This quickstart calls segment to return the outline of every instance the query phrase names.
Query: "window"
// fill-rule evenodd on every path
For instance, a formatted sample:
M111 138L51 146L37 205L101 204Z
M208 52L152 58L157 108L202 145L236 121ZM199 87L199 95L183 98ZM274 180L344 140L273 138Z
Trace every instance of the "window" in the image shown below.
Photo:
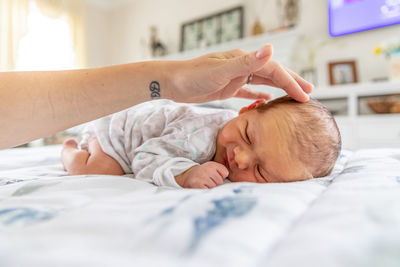
M31 1L28 19L28 30L26 35L19 41L16 65L16 70L44 70L67 69L75 68L75 55L70 25L68 23L66 18L61 17L56 19L43 15L37 6L35 1Z

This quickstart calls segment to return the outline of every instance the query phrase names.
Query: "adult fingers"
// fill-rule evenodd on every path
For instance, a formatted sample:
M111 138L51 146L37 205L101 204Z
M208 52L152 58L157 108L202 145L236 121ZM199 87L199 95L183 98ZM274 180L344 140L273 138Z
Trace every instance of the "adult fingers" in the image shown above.
M290 96L294 99L300 102L305 102L309 100L309 97L293 76L287 71L279 64L273 61L269 61L258 71L255 74L258 76L266 78L272 81L278 87L283 89Z
M245 98L250 99L264 99L268 100L272 98L272 96L271 94L256 90L246 87L242 87L236 92L235 97Z
M294 72L289 69L286 69L291 76L292 74L292 76L300 86L306 93L311 93L313 90L314 86L310 83ZM265 85L275 87L279 87L275 82L268 78L266 78L254 75L253 78L253 79L251 84L258 85Z
M215 56L218 58L222 58L229 59L244 55L245 54L249 53L248 52L242 49L232 49L234 50L230 50L220 53L215 53Z
M255 75L254 74L251 84L254 85L264 85L274 87L278 87L276 83L274 83L271 79Z
M299 75L293 71L287 68L285 68L288 73L292 76L304 91L309 94L310 93L313 91L314 87L312 84L304 79Z
M242 55L226 60L220 67L220 73L224 74L228 79L233 79L240 76L248 76L252 72L254 72L262 68L265 63L269 60L272 55L272 45L264 45L263 47L256 51Z

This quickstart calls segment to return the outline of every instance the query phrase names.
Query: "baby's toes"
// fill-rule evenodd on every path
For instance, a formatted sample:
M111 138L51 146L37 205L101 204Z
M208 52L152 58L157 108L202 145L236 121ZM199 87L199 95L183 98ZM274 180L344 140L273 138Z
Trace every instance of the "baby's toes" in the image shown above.
M78 144L76 141L77 140L72 139L68 139L66 140L65 140L63 144L64 148L70 147L73 148L77 148Z

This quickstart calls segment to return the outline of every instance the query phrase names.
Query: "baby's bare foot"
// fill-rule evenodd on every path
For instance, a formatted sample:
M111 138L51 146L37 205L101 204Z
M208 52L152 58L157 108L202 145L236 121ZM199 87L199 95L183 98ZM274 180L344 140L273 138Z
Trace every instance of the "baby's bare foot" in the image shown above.
M75 148L77 148L78 144L76 141L77 140L72 139L68 139L66 140L65 140L63 144L64 148L70 147Z
M64 167L64 170L67 170L67 164L71 164L71 158L73 157L74 151L78 150L78 143L73 139L68 139L63 142L63 147L61 153L62 162Z

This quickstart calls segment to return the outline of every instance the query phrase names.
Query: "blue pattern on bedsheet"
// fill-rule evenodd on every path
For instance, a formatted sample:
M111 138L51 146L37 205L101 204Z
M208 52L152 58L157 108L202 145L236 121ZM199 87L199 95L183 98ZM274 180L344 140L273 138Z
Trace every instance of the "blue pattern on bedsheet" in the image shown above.
M350 166L352 167L345 168L341 173L341 174L350 173L357 173L361 170L365 168L365 166Z
M36 177L34 178L28 177L26 178L0 178L0 186L10 185L14 184L28 181L32 181L40 179L41 178Z
M22 179L11 179L13 180L9 180L4 183L4 185L8 185L21 182L25 181Z
M232 191L236 194L233 196L224 197L220 199L213 200L214 208L206 212L208 213L204 216L194 218L193 222L195 227L194 232L194 236L192 241L188 249L187 253L192 253L197 247L202 239L210 232L217 227L221 225L230 219L244 216L246 214L251 211L257 202L255 198L243 195L252 190L248 186L244 186L239 188L236 188Z
M400 154L395 154L393 155L390 156L395 159L400 161Z
M167 208L162 211L161 212L161 213L155 216L148 219L146 223L147 224L158 220L162 217L169 215L172 215L175 210L187 200L191 198L194 195L187 195L178 201L178 204ZM162 189L164 187L158 187Z
M0 210L0 224L7 225L12 225L17 223L21 223L25 225L42 221L50 219L54 216L51 212L42 211L30 208L7 208L9 209L4 209Z
M191 219L193 224L193 236L188 247L181 256L193 254L202 240L211 232L233 218L242 217L251 211L256 206L257 201L252 194L254 186L245 185L232 189L233 194L216 199L209 200L213 206L211 210L200 210L197 212L205 215L196 215ZM194 191L190 194L185 196L178 201L174 205L164 209L157 215L146 220L145 225L153 224L154 223L159 224L162 217L167 220L161 223L162 227L161 231L166 231L166 228L176 223L176 216L175 212L182 206L193 205L186 201L199 194L208 194L212 191L206 190L201 191ZM207 208L211 206L205 203L204 203L203 207Z
M173 213L175 209L175 207L171 207L169 208L168 208L162 211L163 212L159 215L162 216L168 215Z
M39 190L44 187L47 187L56 185L62 182L60 181L55 182L49 181L45 181L47 182L43 182L29 183L22 186L13 193L12 196L20 196L29 194Z

